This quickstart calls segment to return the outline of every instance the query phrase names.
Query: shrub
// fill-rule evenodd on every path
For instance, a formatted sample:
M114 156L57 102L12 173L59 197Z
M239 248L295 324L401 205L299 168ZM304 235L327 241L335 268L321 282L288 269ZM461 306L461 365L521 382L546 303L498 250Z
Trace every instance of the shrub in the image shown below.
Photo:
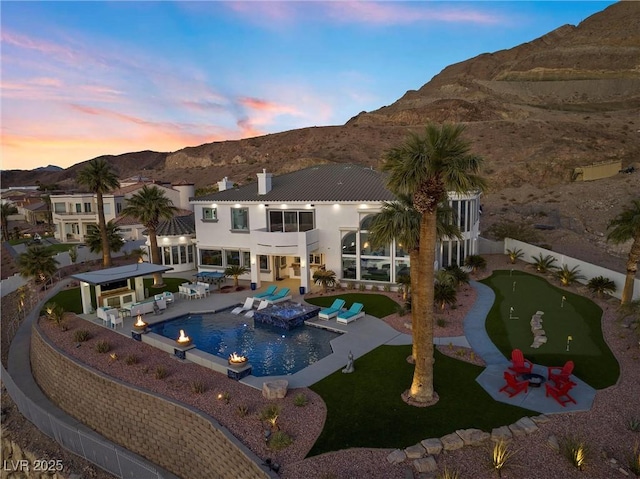
M445 467L442 472L436 475L436 479L458 479L461 477L460 476L459 472L454 470L449 470L445 465Z
M327 288L334 287L336 284L336 273L331 270L321 269L317 269L313 274L314 283L322 286L322 290L326 292Z
M157 366L155 370L155 378L160 380L165 378L168 376L168 372L166 368L163 366Z
M49 320L53 322L59 327L61 327L63 320L65 311L63 306L58 304L54 302L49 302L45 304L43 312L44 312Z
M389 284L385 284L383 287L383 291L386 292L391 292L391 286Z
M538 257L532 257L532 263L535 268L537 272L545 273L549 271L549 270L553 270L557 268L554 264L557 260L553 256L549 255L543 257L541 252Z
M586 279L581 273L577 265L570 269L567 265L563 265L561 269L557 270L555 273L556 276L560 281L563 286L567 286L581 279Z
M218 393L217 399L225 402L225 404L229 404L231 397L230 393L228 392Z
M375 292L379 291L379 286L377 285L372 285L371 287L371 291Z
M206 386L204 382L200 380L195 380L191 382L191 391L195 394L202 394L207 391L206 390Z
M439 327L446 327L447 323L447 321L443 318L437 318L436 321L436 325Z
M308 399L305 394L301 393L300 393L295 396L294 401L294 405L300 407L306 406L308 403Z
M274 428L277 427L277 420L280 414L280 407L276 404L270 404L262 409L259 414L259 419L268 423Z
M468 255L464 261L464 265L471 268L472 272L474 272L477 270L484 270L487 264L486 259L479 255Z
M126 356L125 360L125 364L130 365L134 365L138 363L139 362L139 358L134 354L130 354Z
M91 337L91 333L87 330L76 330L74 333L74 341L79 343L82 342L88 341Z
M349 290L354 290L355 288L355 284L352 282L348 282L346 285L346 289Z
M453 286L457 288L461 284L469 284L470 275L465 271L457 264L452 264L444 269L453 280L454 281ZM484 263L486 267L486 262L483 257L482 259Z
M627 464L631 472L635 474L636 476L640 477L640 443L636 442L632 450L628 455L627 460Z
M631 417L627 423L627 428L632 431L636 432L640 432L640 418L635 417Z
M564 456L579 470L583 470L587 458L589 453L588 448L584 441L573 437L566 437L561 446L561 450Z
M109 342L105 340L100 340L96 342L95 347L96 352L101 353L106 353L110 351L111 347Z
M366 289L366 284L362 283L358 285L358 290L361 291L366 291L367 287Z
M492 224L487 230L488 234L495 239L502 240L505 238L510 238L529 243L535 243L539 241L540 237L539 233L527 224L520 224L506 221Z
M271 435L269 442L269 448L276 451L281 450L287 447L293 443L293 439L287 434L283 431L277 431Z
M509 258L509 262L512 264L516 263L518 259L520 259L524 256L524 252L520 249L519 248L515 248L513 249L507 249L507 254Z
M615 282L606 277L600 276L596 276L588 281L587 286L590 291L597 296L600 297L604 294L610 294L616 291L617 288Z
M493 469L497 471L499 478L502 472L511 462L512 457L516 453L510 449L508 443L501 440L494 444L492 451L491 460L491 465Z
M236 412L239 417L244 417L248 415L249 411L249 410L248 406L244 405L238 405L236 409Z
M456 303L457 299L457 293L456 289L452 285L444 283L436 282L434 285L434 302L439 305L442 310L444 310L446 305L452 305Z

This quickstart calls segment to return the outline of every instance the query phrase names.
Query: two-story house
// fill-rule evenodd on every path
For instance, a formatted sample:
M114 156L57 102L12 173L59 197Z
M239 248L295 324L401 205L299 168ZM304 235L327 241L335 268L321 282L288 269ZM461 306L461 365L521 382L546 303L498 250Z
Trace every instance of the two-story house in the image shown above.
M315 269L322 267L334 271L341 282L355 281L376 284L395 283L398 275L408 273L409 253L398 243L373 250L368 239L368 225L385 201L392 201L396 198L385 186L384 175L370 168L349 164L316 166L275 177L265 171L257 174L258 182L235 188L227 178L218 183L219 192L192 200L196 225L198 271L221 271L232 265L242 265L251 272L244 276L258 287L262 281L274 281L281 278L299 278L301 287L308 290ZM467 255L476 253L479 230L479 192L466 195L451 195L450 203L457 213L464 239L446 239L439 244L436 256L440 267L455 262L461 264Z

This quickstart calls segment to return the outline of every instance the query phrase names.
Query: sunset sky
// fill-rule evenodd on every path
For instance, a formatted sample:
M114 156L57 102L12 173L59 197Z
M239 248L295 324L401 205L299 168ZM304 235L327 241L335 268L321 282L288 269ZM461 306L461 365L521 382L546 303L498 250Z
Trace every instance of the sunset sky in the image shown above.
M105 154L118 154L142 150L171 151L215 141L238 139L305 127L343 124L361 111L373 110L396 101L408 90L419 88L445 67L480 54L513 47L536 38L567 23L575 25L614 2L431 1L231 2L21 2L1 1L1 169L30 169L51 164L64 167Z

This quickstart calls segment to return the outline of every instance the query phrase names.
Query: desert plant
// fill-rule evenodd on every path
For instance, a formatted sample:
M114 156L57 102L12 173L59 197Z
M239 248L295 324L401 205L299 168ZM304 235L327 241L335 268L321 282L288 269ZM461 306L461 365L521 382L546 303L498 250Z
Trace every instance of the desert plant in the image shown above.
M537 272L545 273L549 271L558 268L553 264L556 262L556 258L550 255L544 256L540 252L538 257L532 257L532 263L535 268Z
M367 287L366 288L366 284L362 283L358 285L358 290L361 291L366 291Z
M259 414L259 420L267 422L273 429L277 428L277 420L280 414L280 407L276 404L270 404L262 409Z
M630 250L626 264L626 271L625 282L621 297L621 304L632 302L633 298L634 283L637 269L637 265L640 260L640 198L632 201L632 203L613 219L609 223L607 227L608 231L607 240L616 244L620 244L631 241Z
M350 282L346 284L346 289L349 290L354 290L356 286L355 283L351 282Z
M538 232L534 230L531 226L527 224L504 221L491 225L487 230L488 234L495 239L502 240L505 238L510 238L529 243L535 243L540 240L540 236Z
M597 276L589 280L587 286L592 293L599 297L600 297L604 294L610 294L616 291L617 288L615 282L606 277L601 276Z
M627 424L627 428L632 431L636 432L640 432L640 418L636 417L633 417L628 420Z
M491 465L494 470L498 473L498 477L501 477L502 472L511 462L512 457L516 453L510 449L508 443L502 440L500 440L494 444L492 451L491 458Z
M589 452L586 443L581 439L573 437L568 437L561 443L561 450L564 456L579 470L583 470Z
M380 291L379 290L379 286L377 285L372 285L371 287L371 291L374 292Z
M448 469L445 465L445 467L442 472L441 472L436 475L436 479L459 479L460 475L458 471Z
M447 323L447 321L443 318L437 318L436 321L436 325L439 327L446 327Z
M386 292L391 292L391 286L389 284L385 284L383 287L383 291Z
M91 333L87 330L76 330L74 333L74 341L78 343L88 341L91 337Z
M468 255L464 260L464 266L470 267L472 272L479 270L485 270L487 262L485 258L480 255Z
M72 264L75 264L78 258L78 250L76 246L73 246L73 247L69 249L68 253Z
M130 354L126 356L125 360L125 364L129 365L133 365L138 363L139 362L139 358L134 354Z
M163 366L157 366L154 373L155 377L155 378L160 380L165 378L168 376L168 372L166 368Z
M281 450L287 447L293 443L293 439L289 435L283 431L277 431L271 435L268 445L269 445L269 448L276 451Z
M219 400L225 402L225 404L229 404L230 400L231 400L231 396L229 392L218 393L217 398Z
M47 302L44 307L44 312L49 320L53 321L59 328L60 326L61 328L65 312L63 306L58 304L54 302Z
M200 380L195 380L190 383L191 391L195 394L202 394L207 391L206 390L206 386L204 382Z
M234 287L238 288L239 282L239 276L245 274L250 271L246 267L237 265L233 265L226 268L224 272L225 276L229 277L233 277L234 281Z
M95 351L103 354L108 352L111 350L111 346L109 342L105 340L100 340L96 342L95 347Z
M640 478L640 443L636 442L631 452L627 456L627 464L631 472Z
M298 393L294 398L294 405L300 407L306 406L308 403L308 399L306 395L302 393Z
M401 292L402 290L402 296L405 301L409 298L411 284L411 280L410 275L402 274L401 274L397 276L396 281L398 284L402 285Z
M248 415L249 411L249 410L248 406L244 405L238 405L236 409L236 412L239 417L245 417Z
M452 285L444 283L436 282L434 285L434 302L439 305L442 310L444 310L446 305L452 305L456 303L457 299L457 293L456 289Z
M313 277L314 283L322 286L322 290L326 293L327 288L336 286L336 274L334 271L321 268L313 272Z
M451 265L444 268L444 270L448 272L455 280L454 287L458 287L462 284L468 284L470 277L469 273L465 271L458 265L454 263ZM485 263L486 266L486 260Z
M555 275L560 281L563 286L567 286L581 279L585 279L585 276L582 275L577 265L570 269L565 263L559 270L555 271Z
M512 265L516 263L518 259L520 259L524 256L524 252L520 249L519 248L515 248L513 249L507 249L507 253L509 260L509 261Z

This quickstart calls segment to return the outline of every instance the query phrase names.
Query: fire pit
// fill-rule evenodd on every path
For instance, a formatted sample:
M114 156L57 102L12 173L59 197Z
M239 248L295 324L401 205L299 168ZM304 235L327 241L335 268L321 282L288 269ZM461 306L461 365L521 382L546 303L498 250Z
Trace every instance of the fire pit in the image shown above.
M179 338L175 341L181 346L189 346L191 343L191 339L187 336L185 335L184 330L181 329Z
M144 322L141 315L137 315L137 321L133 324L134 330L144 332L146 329L148 325L146 322Z
M245 356L239 355L234 352L229 356L228 360L228 364L232 366L242 366L246 364L248 360L249 359Z

